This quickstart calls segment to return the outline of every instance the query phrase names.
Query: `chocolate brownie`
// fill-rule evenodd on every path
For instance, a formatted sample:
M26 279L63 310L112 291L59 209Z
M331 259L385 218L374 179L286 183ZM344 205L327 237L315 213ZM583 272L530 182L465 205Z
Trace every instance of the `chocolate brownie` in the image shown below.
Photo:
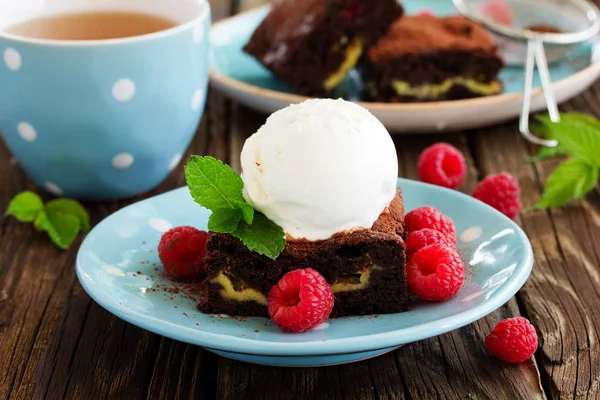
M207 247L206 267L208 278L208 295L198 306L201 312L242 316L268 316L266 299L271 288L289 271L301 268L311 268L319 272L332 287L335 297L335 305L331 317L402 312L407 309L413 301L405 281L404 208L400 189L398 194L370 229L360 229L337 234L328 239L320 241L288 241L284 250L275 261L249 250L237 239L228 234L210 232Z
M497 52L497 47L487 32L482 27L462 16L437 17L411 17L407 16L396 21L387 35L383 37L369 51L364 72L365 90L364 95L368 100L386 102L419 102L460 99L498 94L502 91L502 85L498 78L498 74L503 65L502 61Z
M403 10L397 0L275 0L270 12L255 31L244 49L249 54L253 56L267 68L301 94L319 97L328 97L343 80L348 71L355 66L365 49L386 33L391 24L402 15Z

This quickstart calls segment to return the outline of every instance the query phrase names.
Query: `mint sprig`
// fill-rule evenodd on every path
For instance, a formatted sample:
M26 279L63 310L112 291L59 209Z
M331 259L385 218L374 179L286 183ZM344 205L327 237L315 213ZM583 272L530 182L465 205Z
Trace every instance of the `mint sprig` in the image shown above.
M43 201L37 194L30 191L26 191L16 195L9 204L5 215L14 217L21 222L33 222L34 226L37 230L46 232L52 241L61 249L67 250L80 232L84 232L90 230L89 219L89 215L81 205L74 200L61 198L50 201L44 205Z
M577 113L561 114L561 122L553 123L548 116L537 117L541 124L536 131L542 133L546 138L557 140L560 144L554 148L544 148L531 160L536 161L546 158L561 155L568 155L571 157L560 164L551 174L547 180L542 198L533 208L543 209L561 206L566 204L573 199L580 199L593 189L597 182L600 172L600 121L589 115Z
M262 254L272 259L276 259L283 250L286 242L282 228L274 223L261 213L257 212L254 217L254 222L250 225L243 221L238 224L237 228L232 234L242 241L246 247L260 254Z
M208 156L191 156L184 168L186 179L190 193L195 202L212 211L208 224L208 229L215 232L231 234L241 240L248 249L275 260L283 250L286 241L283 229L257 211L245 201L242 194L243 186L243 181L230 167L219 160Z
M580 199L589 191L593 188L598 178L598 169L593 167L578 159L572 158L560 164L547 179L546 187L541 200L537 203L535 207L540 209L556 207L566 204L573 198Z

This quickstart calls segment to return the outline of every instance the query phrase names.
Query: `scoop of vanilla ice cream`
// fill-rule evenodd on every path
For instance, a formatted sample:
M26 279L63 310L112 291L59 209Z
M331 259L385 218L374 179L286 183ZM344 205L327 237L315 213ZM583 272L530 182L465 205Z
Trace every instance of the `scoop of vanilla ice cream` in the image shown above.
M246 201L281 227L291 237L297 239L317 240L326 239L339 232L356 228L370 228L395 196L398 170L397 156L391 137L385 128L373 115L358 105L343 100L313 99L278 111L271 115L263 126L245 142L241 155L242 176Z

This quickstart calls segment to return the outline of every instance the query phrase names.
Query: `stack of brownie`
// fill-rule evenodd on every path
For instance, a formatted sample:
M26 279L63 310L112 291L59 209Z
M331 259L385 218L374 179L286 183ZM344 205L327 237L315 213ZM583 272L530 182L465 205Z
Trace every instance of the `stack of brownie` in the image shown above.
M207 247L206 270L208 277L208 294L197 307L204 313L226 314L241 316L268 316L267 299L270 289L288 272L295 269L312 268L321 274L331 286L335 296L335 304L331 317L404 312L415 300L409 291L405 277L405 254L404 205L401 192L398 188L397 195L371 228L337 233L328 239L319 241L289 240L283 251L275 261L249 250L241 241L229 234L210 232Z
M313 97L331 97L349 71L361 61L364 86L364 96L367 100L383 102L417 102L460 99L498 94L503 90L497 76L503 64L497 52L497 47L485 30L475 23L461 16L440 17L422 16L404 16L402 6L395 0L279 0L274 2L271 11L257 29L244 49L300 94Z

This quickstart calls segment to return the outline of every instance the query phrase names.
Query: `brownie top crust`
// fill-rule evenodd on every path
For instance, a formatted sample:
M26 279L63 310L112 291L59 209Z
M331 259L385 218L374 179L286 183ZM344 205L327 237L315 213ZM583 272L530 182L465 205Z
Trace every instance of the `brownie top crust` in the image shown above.
M322 0L276 0L272 2L271 10L251 38L245 48L247 52L254 54L260 54L264 63L268 65L279 62L287 58L301 44L303 39L312 33L313 29L320 24L325 16L326 8L326 2Z
M365 237L371 235L394 235L403 236L404 230L404 205L400 188L398 188L397 193L389 205L380 215L371 228L367 229L358 229L336 233L331 238L320 241L311 241L300 239L287 240L286 251L297 253L309 252L317 248L326 247L332 245L352 244L354 237L360 241Z
M322 274L329 283L334 283L343 275L357 273L374 264L382 268L401 268L405 263L404 248L404 205L400 188L397 195L371 228L358 229L347 232L340 232L325 240L313 241L301 240L287 242L284 250L275 261L247 249L240 240L229 234L210 232L207 247L206 269L209 280L224 272L243 280L248 285L266 294L271 288L285 273L298 268L312 268Z
M484 28L462 16L452 16L439 18L431 17L424 17L406 16L396 21L392 26L388 34L380 39L369 51L369 60L373 62L385 61L396 58L408 53L417 53L443 51L469 51L489 53L495 53L498 47Z

